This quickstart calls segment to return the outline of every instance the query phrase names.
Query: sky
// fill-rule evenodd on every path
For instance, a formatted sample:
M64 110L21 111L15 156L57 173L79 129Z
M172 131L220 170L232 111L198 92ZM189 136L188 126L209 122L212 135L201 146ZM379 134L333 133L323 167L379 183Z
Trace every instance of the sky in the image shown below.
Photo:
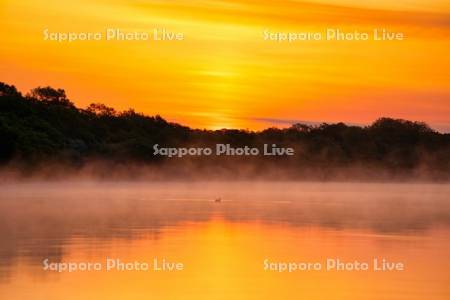
M144 0L65 0L0 0L0 81L15 85L22 93L40 85L65 89L70 99L81 108L98 101L121 111L130 108L149 115L159 114L166 119L196 128L239 128L257 130L273 126L285 127L298 121L316 123L341 121L352 124L369 124L380 117L392 117L427 122L433 129L450 133L450 2L442 0L417 1L413 0L384 1L326 0L297 1L239 0L158 1ZM366 32L371 34L375 28L404 33L405 39L400 41L331 41L327 40L284 42L264 39L264 32L324 32L328 29L338 29L342 32ZM108 27L125 31L151 32L155 29L184 33L184 41L111 41L101 40L62 42L44 39L44 30L53 33L105 32Z

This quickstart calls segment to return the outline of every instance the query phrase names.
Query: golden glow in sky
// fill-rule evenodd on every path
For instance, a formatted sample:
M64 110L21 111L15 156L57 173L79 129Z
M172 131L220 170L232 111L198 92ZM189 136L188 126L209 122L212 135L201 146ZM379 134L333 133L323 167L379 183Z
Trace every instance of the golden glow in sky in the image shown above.
M106 0L57 1L53 0L0 0L0 81L15 85L23 92L39 85L65 89L77 106L84 107L93 102L101 102L120 110L131 108L150 115L159 114L167 119L198 128L214 128L230 127L260 129L270 126L288 126L295 121L369 123L381 116L387 116L428 122L435 129L450 132L450 2L441 0L419 1L412 0L392 1L317 0L313 1L200 0L196 1ZM184 33L183 41L110 41L102 40L63 42L44 40L44 29L54 32L104 32L107 28L118 28L125 31L151 32L155 28ZM310 41L282 42L264 40L264 32L324 32L329 28L337 28L345 32L372 32L375 28L404 33L406 38L401 41Z

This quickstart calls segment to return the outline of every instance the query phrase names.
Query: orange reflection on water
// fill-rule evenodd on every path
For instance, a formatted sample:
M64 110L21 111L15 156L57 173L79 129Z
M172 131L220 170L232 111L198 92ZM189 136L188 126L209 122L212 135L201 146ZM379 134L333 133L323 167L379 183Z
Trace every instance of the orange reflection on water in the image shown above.
M73 237L63 245L61 262L104 262L106 257L117 258L125 262L150 262L155 258L184 263L184 271L102 271L59 273L42 270L42 265L28 263L24 260L18 260L9 279L0 283L0 294L3 299L251 299L448 299L450 261L448 257L450 247L448 230L435 229L424 235L398 235L374 233L369 231L348 229L344 230L327 229L316 226L299 227L280 223L272 224L261 222L230 222L217 216L206 222L187 222L175 227L165 227L157 238L145 231L131 239L121 237L99 242L91 238ZM405 271L390 272L310 271L285 272L265 271L263 262L266 258L273 262L323 262L328 258L339 258L343 261L371 261L375 257L405 263Z
M272 182L146 183L72 183L5 184L1 185L0 214L0 299L289 299L449 299L450 239L450 186L443 184L377 184ZM325 262L327 258L371 263L374 257L405 264L405 271L386 272L314 271L280 272L264 270L264 262ZM64 273L43 270L42 262L46 257L52 262L99 262L104 265L107 257L127 262L151 262L155 258L184 263L183 271L100 271ZM220 204L213 201L219 194L223 200Z

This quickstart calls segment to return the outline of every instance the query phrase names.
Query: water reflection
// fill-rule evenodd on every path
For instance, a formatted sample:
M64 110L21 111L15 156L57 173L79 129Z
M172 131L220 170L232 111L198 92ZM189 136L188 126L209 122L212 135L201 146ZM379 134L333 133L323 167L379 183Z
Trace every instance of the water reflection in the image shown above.
M272 293L294 299L293 288L303 280L311 285L305 286L301 296L329 299L334 285L336 294L349 299L353 294L349 289L352 284L363 284L361 291L365 298L371 298L364 292L371 286L370 281L362 282L355 274L331 275L306 274L293 276L267 274L261 270L261 262L269 256L282 260L319 259L329 256L368 258L380 255L406 260L416 268L396 278L389 274L382 277L372 274L374 282L386 282L386 289L378 288L392 298L414 292L411 298L422 296L421 290L411 290L402 285L412 281L425 280L421 289L434 289L436 298L448 295L448 284L450 262L448 257L450 224L450 187L446 185L423 185L287 183L180 183L100 184L86 183L60 184L39 184L3 185L0 204L0 290L11 300L24 292L43 293L41 298L50 299L71 298L64 289L65 281L77 279L80 285L96 280L110 285L117 280L139 280L128 286L108 296L100 290L90 295L112 299L121 295L130 299L144 298L146 289L137 283L151 279L159 284L153 292L160 293L160 299L213 298L264 298L258 289L246 286L265 283ZM48 258L55 263L72 259L98 259L114 256L133 259L163 255L183 261L192 267L180 275L160 275L122 274L116 275L50 273L42 271L42 259ZM29 282L29 276L50 285L61 280L50 296ZM317 291L312 288L329 283L330 291ZM175 284L181 286L178 292L191 293L185 297L170 287ZM173 298L163 297L165 286ZM218 197L223 198L219 204L213 200ZM18 286L25 286L24 290L19 293ZM430 281L430 273L436 277ZM394 278L394 284L387 281Z

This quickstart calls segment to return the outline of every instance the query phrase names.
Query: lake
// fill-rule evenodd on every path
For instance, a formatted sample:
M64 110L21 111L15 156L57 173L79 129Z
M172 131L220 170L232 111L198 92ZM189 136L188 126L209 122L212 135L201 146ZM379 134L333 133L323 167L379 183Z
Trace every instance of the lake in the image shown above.
M442 184L345 183L245 182L189 182L157 183L59 182L49 183L36 182L32 183L3 183L0 188L0 299L340 299L450 299L450 185Z

